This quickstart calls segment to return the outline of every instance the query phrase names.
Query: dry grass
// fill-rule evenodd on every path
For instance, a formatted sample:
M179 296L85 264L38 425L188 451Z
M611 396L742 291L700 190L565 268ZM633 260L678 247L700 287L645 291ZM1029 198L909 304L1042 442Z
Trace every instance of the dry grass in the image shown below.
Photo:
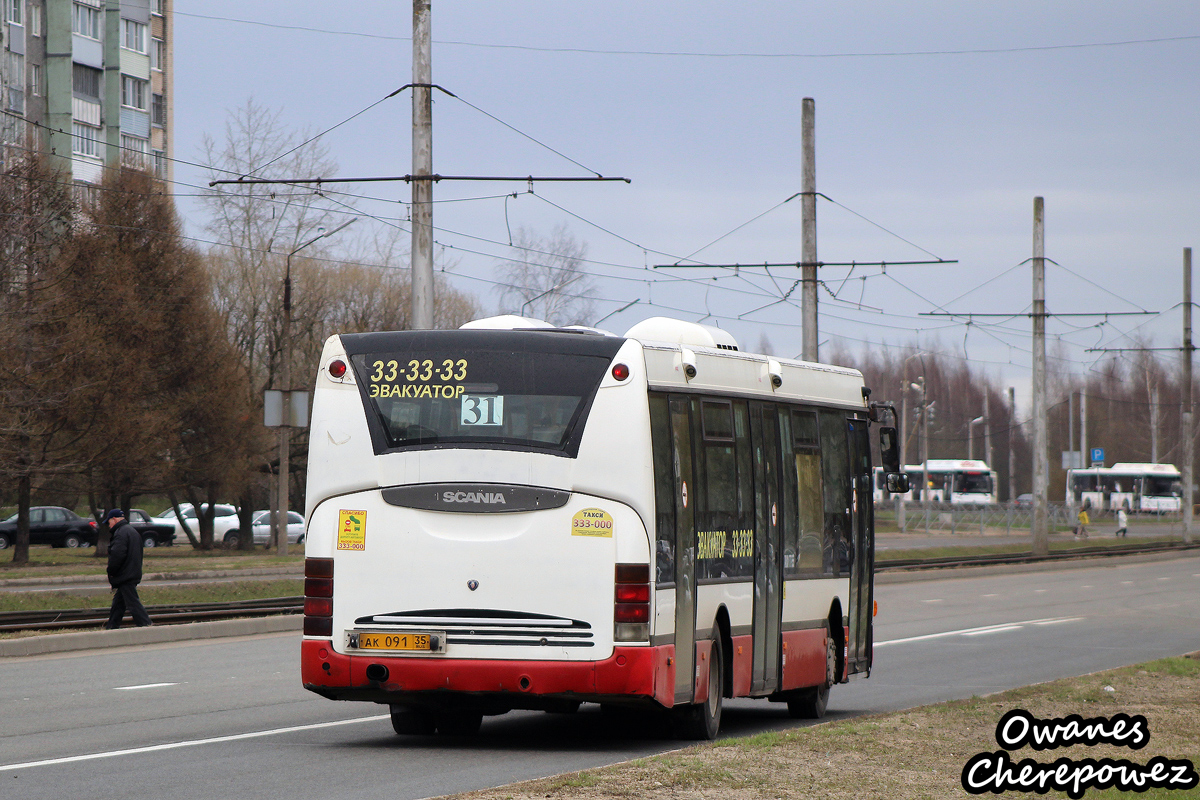
M1013 753L1014 761L1029 757L1046 764L1064 756L1072 759L1114 757L1144 764L1158 754L1200 763L1200 660L1175 658L1019 689L992 696L923 707L904 712L866 717L692 747L681 751L609 767L454 796L458 800L600 800L610 798L757 800L764 798L828 798L832 800L954 798L969 797L959 784L963 765L974 753L999 750L994 737L996 723L1005 712L1020 707L1043 719L1075 714L1085 717L1144 714L1150 726L1150 742L1142 751L1108 746L1077 746L1039 753L1026 749ZM1149 799L1200 797L1200 791L1150 790L1139 797ZM1116 789L1087 795L1118 796ZM1039 795L1006 794L1010 797L1035 797ZM1050 792L1048 797L1066 797L1064 793Z

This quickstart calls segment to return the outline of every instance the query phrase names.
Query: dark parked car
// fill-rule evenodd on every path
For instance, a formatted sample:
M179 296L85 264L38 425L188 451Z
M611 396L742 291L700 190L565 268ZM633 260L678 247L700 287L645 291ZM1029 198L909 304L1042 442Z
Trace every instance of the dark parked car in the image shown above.
M98 534L98 524L93 520L85 519L69 509L53 506L39 506L30 508L30 544L48 544L54 547L64 547L75 548L95 545ZM18 515L14 514L0 523L0 550L9 548L16 539Z
M175 528L171 525L158 522L142 509L130 509L128 519L131 525L141 534L144 547L149 548L157 546L173 546L175 537Z

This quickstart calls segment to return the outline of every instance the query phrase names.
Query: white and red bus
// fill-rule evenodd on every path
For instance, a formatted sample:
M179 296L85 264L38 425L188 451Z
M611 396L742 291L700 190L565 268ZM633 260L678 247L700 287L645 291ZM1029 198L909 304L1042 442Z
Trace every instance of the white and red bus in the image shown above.
M1181 473L1174 465L1155 463L1116 463L1111 468L1097 467L1067 470L1067 502L1077 505L1086 504L1098 510L1113 510L1122 509L1135 512L1179 512L1182 507Z
M898 496L907 502L927 502L963 505L988 505L997 503L997 484L996 473L985 461L961 459L931 459L924 464L910 465L903 467L909 478L910 490ZM875 501L891 500L896 495L886 492L886 477L881 467L875 467ZM926 479L926 488L922 496L918 492L924 475Z
M453 330L334 335L325 344L314 394L308 471L303 685L326 698L389 704L396 733L472 733L484 717L514 709L574 710L581 702L669 710L681 736L713 738L719 726L723 697L756 697L785 703L793 716L822 716L831 685L871 671L874 549L869 428L873 411L859 371L745 353L720 329L660 318L643 321L621 337L505 316ZM883 428L885 459L898 471L893 428Z

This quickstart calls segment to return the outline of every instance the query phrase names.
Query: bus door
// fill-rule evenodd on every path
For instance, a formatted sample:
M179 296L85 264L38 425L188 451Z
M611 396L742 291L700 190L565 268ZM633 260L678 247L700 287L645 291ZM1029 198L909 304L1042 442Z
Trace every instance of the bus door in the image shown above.
M781 626L781 595L782 587L780 533L781 511L779 452L779 424L776 406L751 402L750 407L752 447L754 462L755 506L755 525L753 541L754 583L753 626L753 648L751 692L756 694L774 691L779 687Z
M869 431L869 423L865 420L852 418L847 420L849 449L852 475L852 524L854 540L854 555L850 569L849 636L847 648L847 674L869 673L872 659L873 577L874 545L873 506L870 485L872 470Z
M694 495L692 442L689 410L690 402L686 396L673 395L669 398L675 491L675 563L676 567L675 630L675 704L691 703L694 695L695 677L695 613L696 609L695 576L696 539L694 527L694 505L688 494Z

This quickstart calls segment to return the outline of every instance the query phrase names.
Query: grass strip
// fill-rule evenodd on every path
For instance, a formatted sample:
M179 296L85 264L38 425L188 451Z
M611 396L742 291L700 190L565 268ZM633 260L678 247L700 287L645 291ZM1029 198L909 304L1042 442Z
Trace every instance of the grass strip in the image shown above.
M161 587L150 585L139 585L139 596L145 605L156 605L235 601L298 596L303 594L303 579L291 579L254 581L218 582L180 586ZM81 595L62 592L0 592L0 612L60 610L71 609L108 609L112 598L108 592L89 595Z
M146 573L169 573L202 570L231 570L273 567L302 567L304 558L302 546L289 546L289 555L281 556L261 549L247 553L220 549L209 551L199 551L186 546L145 549L143 568ZM8 561L0 562L0 579L43 577L106 575L106 557L96 557L94 548L79 549L53 548L46 546L30 546L30 563L18 566ZM0 552L1 559L12 549Z
M1010 753L1014 763L1027 758L1049 765L1060 759L1123 759L1143 765L1158 755L1200 763L1200 662L1194 658L1176 657L961 701L953 701L895 713L863 716L739 739L728 739L618 765L452 796L457 800L599 800L603 798L632 798L754 800L761 798L828 798L832 800L954 798L970 797L960 783L963 767L974 754L1001 750L995 737L997 724L1006 712L1020 707L1040 719L1064 718L1075 713L1085 719L1143 714L1150 732L1145 748L1077 744L1038 752L1027 746ZM1147 800L1177 800L1200 797L1200 790L1152 789L1136 796L1116 789L1091 790L1086 797L1138 797ZM1005 792L1004 798L1067 797L1062 791L1044 794Z

